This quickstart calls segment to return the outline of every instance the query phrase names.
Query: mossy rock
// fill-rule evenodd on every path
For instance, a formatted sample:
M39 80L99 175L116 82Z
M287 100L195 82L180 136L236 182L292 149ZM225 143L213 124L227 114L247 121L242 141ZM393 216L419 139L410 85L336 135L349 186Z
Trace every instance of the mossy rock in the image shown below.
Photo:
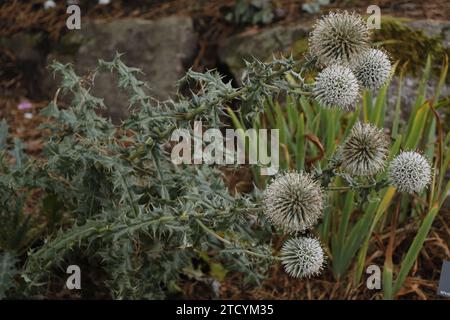
M412 27L408 25L412 20L389 17L382 18L381 29L375 30L374 35L374 41L379 44L388 51L393 61L398 61L402 64L408 61L407 72L415 76L419 76L425 65L428 54L432 57L434 62L433 66L434 70L433 74L437 76L440 74L441 65L445 55L450 55L450 47L443 46L443 39L442 35L431 36L426 34L423 30Z

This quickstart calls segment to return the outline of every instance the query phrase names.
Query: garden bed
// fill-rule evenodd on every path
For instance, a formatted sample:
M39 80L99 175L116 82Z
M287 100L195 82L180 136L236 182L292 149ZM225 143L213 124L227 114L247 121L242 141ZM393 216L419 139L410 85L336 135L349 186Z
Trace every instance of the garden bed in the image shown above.
M61 132L59 139L63 140L66 134L82 145L87 155L94 155L100 166L88 174L95 174L105 171L106 178L98 188L108 188L111 179L118 179L113 175L109 176L106 172L110 168L107 157L115 152L120 161L128 161L126 157L134 157L130 150L138 152L143 145L147 149L147 141L142 141L140 133L150 129L137 122L126 128L118 130L114 136L105 139L107 129L100 126L95 128L102 132L90 132L84 137L84 128L75 134L69 130L63 134L75 115L60 116L64 110L71 110L69 101L33 92L33 78L15 65L15 53L5 49L1 54L2 69L0 86L7 94L0 96L0 117L8 122L10 134L8 145L13 146L17 137L25 144L25 154L38 164L49 156L41 154L52 132ZM225 260L216 256L221 249L218 243L208 238L207 234L199 236L197 241L211 242L211 247L191 259L189 266L184 266L178 281L165 283L161 290L170 298L183 299L208 299L212 298L235 299L378 299L386 297L386 292L367 289L364 277L354 284L355 277L362 272L354 263L339 277L329 261L320 278L294 279L284 272L281 263L275 263L266 269L266 277L257 282L248 282L244 272L237 272L226 263L233 258L226 256ZM260 33L269 28L290 26L300 19L315 20L319 15L310 15L302 11L299 1L273 1L280 12L269 24L232 23L224 18L233 8L229 1L213 1L199 7L198 1L162 1L147 5L145 1L138 1L133 6L121 1L114 1L110 6L96 6L81 1L86 8L86 16L93 20L115 20L125 18L153 19L165 16L180 15L192 17L195 31L198 35L198 43L196 53L192 60L193 70L203 72L210 68L217 68L226 74L227 79L232 80L236 90L236 78L231 69L220 62L218 50L222 42L236 34ZM394 275L399 275L405 256L422 225L424 220L429 218L432 201L423 194L415 194L409 203L406 196L396 195L385 210L390 212L381 218L370 239L363 266L374 264L392 268ZM402 299L437 299L436 290L442 262L450 257L450 220L449 209L444 205L437 215L418 255L411 266L402 286L394 297ZM284 169L296 169L303 168L313 171L317 166L322 167L331 153L324 155L339 143L343 143L348 130L337 130L334 134L322 127L314 127L312 117L318 117L321 121L333 119L344 128L352 121L353 113L349 115L334 114L329 118L323 114L309 114L308 105L301 99L291 103L309 126L305 144L304 159L300 161L297 152L289 149L300 143L295 135L300 129L297 124L291 124L289 115L283 110L272 126L287 131L286 136L292 135L292 142L286 142L285 151L288 155L282 164ZM406 142L402 141L402 147L413 146L431 153L437 167L442 166L448 146L445 138L448 134L445 115L449 111L448 97L434 97L438 83L446 83L445 74L439 73L446 68L442 59L446 49L424 37L425 44L434 43L438 48L441 60L433 65L426 63L426 58L416 70L407 70L419 77L431 71L432 86L429 92L418 89L416 98L420 105L415 106L415 112L427 112L423 123L429 135L421 139L410 133ZM69 230L76 219L63 210L65 217L56 216L65 205L57 194L65 183L69 189L79 180L65 180L62 173L60 177L49 176L41 179L46 187L32 187L24 205L25 218L30 217L37 228L28 234L20 250L28 247L38 251L44 246L44 238L54 239L57 229ZM17 33L44 34L46 40L41 42L49 46L41 49L47 51L65 36L65 16L61 14L64 8L60 6L51 11L44 11L35 5L18 1L0 7L0 21L5 24L0 37L8 38ZM75 259L83 270L89 270L83 280L83 292L61 290L67 277L62 269L54 266L46 290L41 291L39 297L55 299L68 298L108 299L113 297L108 286L115 286L111 282L111 270L105 271L104 262L100 258L82 254L84 249L75 249L78 238L66 245L75 247L64 253L70 258ZM383 13L404 18L417 18L448 19L440 1L422 2L396 2L393 6L387 1L380 3ZM238 171L224 167L226 186L232 194L249 193L254 190L254 184L263 189L266 182L247 167L242 168ZM154 191L164 184L161 175L145 172L147 158L139 153L136 158L143 157L137 170L134 163L122 172L142 170L144 179L161 179L146 191L152 198L146 199L142 193L132 193L148 209L156 198L155 194L159 192L164 195L165 191ZM270 123L270 119L253 115L253 121L233 118L233 111L240 109L240 100L232 98L223 102L233 107L226 111L231 118L223 117L224 125L262 127ZM369 96L364 93L361 105L366 120L382 125L385 121L369 110L385 110L379 105L368 106ZM139 242L136 237L129 241L120 250L129 250L138 257L144 251L140 246L154 249L153 244ZM271 238L262 241L265 245L270 244L274 252L279 251L288 236L282 232L276 232ZM339 1L324 9L343 8L362 9L368 4L362 1ZM33 264L29 263L30 270L37 270L41 257L45 262L54 252L46 248ZM64 152L53 158L51 172L60 173L58 165L64 165ZM283 97L268 108L270 112L279 112L280 105L287 106L289 98ZM161 298L158 291L156 296L124 291L120 292L125 297ZM369 209L361 205L361 209L356 209L348 223L353 224ZM406 117L400 121L400 128L414 125L417 114L413 112L411 117ZM218 238L225 237L234 240L235 235L227 233L227 229L221 225L223 229L217 231ZM269 227L258 219L254 227L248 228L247 233L256 232L261 222L265 233ZM191 80L216 85L217 78L198 79L194 74ZM420 109L428 101L434 106L441 104L438 111ZM333 201L340 202L336 210L341 210L345 193L340 193ZM40 113L53 100L60 110L48 109L45 114ZM129 281L123 275L130 271L125 269L124 274L113 274L116 281ZM439 150L430 149L428 142L437 142L442 138ZM135 206L128 203L130 199L117 197L118 201L135 210ZM25 250L18 255L19 264L24 264L27 255ZM173 230L163 230L160 235L185 227L180 220ZM85 215L79 222L80 229L89 219L97 217ZM249 226L238 217L237 231ZM88 75L77 80L83 85L91 83ZM130 85L138 99L144 99L130 81ZM286 128L279 122L282 117L293 127ZM143 181L130 178L128 182L140 185ZM240 239L246 245L250 241L247 234ZM417 56L421 59L430 52L425 50ZM71 72L60 66L58 71L63 74ZM108 66L120 70L118 61ZM59 182L47 187L47 179ZM96 119L97 113L90 109L89 115ZM17 148L11 151L17 163ZM320 137L320 133L325 131L332 136ZM84 117L78 109L77 122ZM91 135L99 134L100 144ZM304 48L297 46L299 58ZM111 250L117 243L111 242L107 250ZM116 257L108 256L112 266ZM51 128L41 128L49 123L53 123ZM402 221L398 221L400 214L406 214ZM93 161L87 157L79 163ZM317 146L323 147L322 153L317 151ZM331 251L330 246L326 245L324 251ZM316 76L318 72L312 71L310 77ZM42 232L42 236L37 236L32 232ZM92 187L95 182L88 182L88 188ZM441 182L438 188L444 188L445 183ZM392 135L392 124L387 133ZM200 90L199 95L209 96ZM176 175L174 182L182 178ZM198 225L188 227L197 230ZM212 223L208 228L218 227ZM270 83L268 88L279 83ZM78 159L73 154L71 161ZM415 58L411 55L404 60ZM165 125L157 124L164 130ZM127 190L121 183L120 188ZM137 214L133 219L142 217ZM439 76L445 78L439 82ZM83 94L80 88L77 94ZM44 200L40 202L44 191ZM28 236L32 242L28 245ZM80 242L86 240L80 236ZM124 264L119 268L128 268ZM80 232L88 232L87 228ZM224 226L230 222L224 221ZM316 237L321 232L315 232ZM317 105L311 104L312 109Z

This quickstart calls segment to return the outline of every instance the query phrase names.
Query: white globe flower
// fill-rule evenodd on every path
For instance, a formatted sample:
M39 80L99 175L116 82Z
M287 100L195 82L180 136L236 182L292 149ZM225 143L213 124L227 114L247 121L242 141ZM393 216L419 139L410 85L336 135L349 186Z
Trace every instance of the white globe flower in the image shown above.
M431 180L432 169L430 163L425 157L418 153L413 151L401 152L397 157L394 158L389 167L388 171L391 184L397 188L400 192L404 192L412 194L415 193L419 193L427 187Z
M279 175L270 183L264 192L263 202L265 214L272 223L290 233L301 232L309 229L314 226L323 215L323 192L319 183L311 178L310 175L304 172L289 172Z
M373 175L379 172L384 168L386 159L387 159L389 143L387 137L382 130L371 124L358 122L353 127L349 135L339 150L342 168L350 174L363 176L368 175Z
M379 88L386 83L389 78L391 71L391 63L387 54L380 50L372 49L364 54L361 58L358 65L353 68L354 73L356 77L362 86L370 90L375 90Z
M309 38L309 46L311 54L316 57L319 63L328 66L333 64L352 65L357 61L362 54L369 50L370 31L365 20L357 14L344 12L332 12L318 20L314 26Z
M355 103L358 97L359 91L358 81L353 73L349 68L338 65L334 65L329 67L328 67L321 71L316 78L316 82L312 92L315 99L322 105L329 108L335 107L339 107L345 110Z
M44 2L44 9L49 9L54 8L56 7L56 3L52 0L48 0Z
M286 272L291 276L297 278L308 278L320 274L325 261L324 253L320 243L316 238L300 237L298 238L291 239L285 242L280 252L281 262Z

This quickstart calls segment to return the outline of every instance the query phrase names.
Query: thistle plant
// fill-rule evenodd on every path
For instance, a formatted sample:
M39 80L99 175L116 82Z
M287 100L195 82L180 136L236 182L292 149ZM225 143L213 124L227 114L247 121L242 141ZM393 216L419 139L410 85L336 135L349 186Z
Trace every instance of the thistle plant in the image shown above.
M354 72L356 77L361 85L365 88L371 90L379 89L382 85L386 83L390 75L391 69L391 63L389 58L387 54L381 50L375 49L371 49L363 54L359 59L358 64L354 68Z
M281 263L288 274L295 278L309 278L313 276L317 276L321 271L325 262L323 250L320 243L316 238L304 237L300 237L296 238L293 238L285 242L280 253Z
M333 65L326 68L319 73L316 79L316 82L313 91L313 97L322 105L326 107L339 107L346 109L353 105L355 103L358 96L358 92L359 88L357 80L355 76L349 68L338 65Z
M395 186L399 191L408 193L410 194L422 192L426 186L430 183L432 171L429 161L422 155L413 151L406 151L399 154L390 164L388 170L389 174L389 178L393 186Z
M52 102L41 113L49 119L44 126L51 133L38 162L24 156L20 142L10 143L6 136L8 131L6 125L0 126L0 214L3 221L15 221L7 226L12 237L3 238L3 226L0 241L0 250L9 253L0 255L1 262L14 277L8 276L8 283L0 283L0 295L8 297L37 297L47 293L41 283L48 283L67 266L85 258L102 266L99 271L105 275L105 288L113 298L143 299L158 299L177 294L177 283L183 275L194 273L193 259L207 263L201 256L204 252L214 252L228 269L242 272L248 282L258 283L273 260L271 252L267 250L267 227L258 221L259 212L255 211L255 195L229 194L221 173L215 168L206 165L194 166L176 166L166 150L172 130L180 127L192 130L191 121L199 120L220 125L224 102L237 97L237 90L226 84L216 72L202 74L190 71L182 81L196 82L201 90L194 95L158 103L146 94L146 85L137 79L138 69L126 66L118 55L111 61L101 61L94 74L101 72L115 72L119 79L119 87L130 93L130 105L137 106L118 128L97 113L98 109L104 108L103 99L91 95L92 83L77 75L69 65L54 63L53 70L62 76L61 86ZM30 199L30 190L40 190L31 201L46 212L45 223L31 223L21 215ZM57 100L64 94L71 101L68 107L62 107ZM15 257L20 255L27 257L19 262ZM27 243L38 243L31 250Z
M316 57L318 62L323 65L328 66L337 64L351 66L355 64L361 56L369 50L370 32L365 21L357 14L345 12L332 12L317 21L310 35L309 40L309 45L312 55Z
M353 127L349 136L341 146L339 151L342 163L341 164L342 168L347 172L352 175L362 176L373 175L381 171L385 166L385 162L388 155L389 145L386 134L382 130L371 124L358 122Z
M309 40L310 49L309 56L311 60L317 62L319 66L326 66L323 70L319 72L312 90L312 95L323 107L337 107L347 111L356 103L360 88L376 90L386 83L391 73L391 64L389 58L383 51L370 48L370 32L365 21L358 14L343 12L331 12L316 23L310 35Z
M41 297L54 274L73 261L74 256L97 262L106 278L105 286L113 298L162 298L176 294L180 280L194 274L198 277L206 276L194 264L208 264L210 254L228 269L242 273L248 282L261 283L270 265L279 260L289 275L298 278L318 276L326 261L323 246L333 252L333 271L339 278L349 267L351 258L359 254L357 274L362 272L370 236L393 197L395 190L410 193L421 193L432 179L431 165L425 157L410 150L396 156L402 142L400 137L391 145L381 129L381 106L369 114L363 114L364 124L357 121L358 113L346 114L347 131L336 128L343 115L328 108L339 107L346 111L354 110L361 86L374 90L385 84L391 71L390 62L380 50L370 50L369 33L363 20L355 14L331 13L316 24L309 41L313 63L281 57L266 63L257 60L247 63L243 85L236 89L215 71L200 73L189 70L179 84L190 84L195 90L188 95L179 94L176 99L158 102L147 94L145 84L137 78L138 70L125 65L118 54L112 61L101 61L91 79L99 72L115 72L119 79L118 86L130 94L131 115L118 127L99 114L98 110L106 107L102 99L91 95L93 83L77 75L69 65L54 63L53 70L62 76L61 89L42 114L49 118L44 127L51 133L38 160L25 157L21 143L6 138L7 125L0 126L0 213L2 220L0 243L0 264L5 265L7 284L0 291L2 297ZM272 179L262 193L230 194L219 170L211 165L174 165L167 151L170 146L169 138L174 129L183 128L192 131L192 122L198 120L215 127L223 127L226 112L230 115L236 126L242 128L251 120L260 128L262 121L280 121L285 130L282 139L287 151L295 148L297 159L288 159L284 172ZM23 214L30 200L44 210L47 216L32 227ZM300 103L297 110L292 103L284 111L275 103L275 118L266 108L281 94ZM274 231L279 236L289 236L279 251L271 247ZM239 104L242 117L238 117L227 107L231 102ZM404 143L414 149L421 134L415 134ZM68 107L60 106L59 95L73 97ZM317 74L315 83L306 83L303 73ZM423 117L429 109L417 109L425 102L421 100L413 114ZM352 216L352 210L357 204L364 213L361 218ZM432 193L429 198L440 205L444 201ZM383 197L380 206L368 196ZM309 160L306 156L312 144L315 148ZM388 155L394 158L384 173ZM330 225L339 233L328 236ZM348 191L344 200L338 197L342 191ZM353 229L347 233L353 219L357 220ZM333 225L342 217L344 224ZM319 234L321 239L313 238L309 234ZM427 123L426 117L416 123ZM445 167L440 168L440 181ZM433 217L430 213L426 227Z
M266 216L277 226L289 233L301 232L308 230L316 224L323 215L323 194L320 184L312 179L309 174L302 172L287 172L277 176L268 186L264 192L263 203Z
M414 132L404 138L398 136L399 124L397 120L393 125L393 145L386 134L392 132L383 128L385 91L378 90L375 107L366 92L362 110L356 107L360 90L377 90L389 83L392 67L388 54L382 50L370 48L368 30L362 31L360 50L355 49L354 54L342 52L334 56L325 49L334 47L321 45L320 41L328 40L323 29L334 24L339 25L343 20L341 15L332 13L318 22L310 37L310 51L305 62L301 64L299 73L288 73L301 84L292 87L285 106L270 102L266 110L268 115L255 118L252 123L253 128L277 128L282 132L286 158L282 167L287 171L267 183L263 196L263 209L270 222L283 234L289 234L293 237L285 242L279 254L280 261L291 276L300 278L320 274L319 267L313 275L303 271L303 263L299 258L306 259L311 252L305 253L297 248L301 247L302 239L312 232L319 235L324 247L329 243L333 257L333 272L338 279L349 269L353 257L358 256L358 266L355 279L361 279L370 238L384 212L390 205L396 190L400 192L420 192L430 182L432 173L427 161L409 161L410 167L403 160L401 166L407 168L406 172L398 164L404 156L396 157L402 144L408 146L417 144L421 137ZM321 202L309 202L307 210L292 209L299 197L287 187L295 184L286 182L294 175L307 176L317 185L321 185L322 199L330 199L330 203L322 206L322 214L313 216L314 223L298 224L295 213L300 212L302 217L308 212L317 212L309 208ZM314 155L323 145L327 156L321 155L308 160L305 154L309 147L307 141L317 145L317 149L312 148ZM424 114L423 100L419 100L415 112L415 121ZM315 83L307 83L303 77L306 72L315 76ZM360 217L351 216L355 206L365 214ZM237 117L232 113L236 128L244 127L246 123L236 121ZM365 25L352 20L356 26L353 30L365 29ZM344 35L342 42L333 38L345 48L347 39ZM349 127L341 131L338 125L339 121ZM357 15L343 14L348 19L358 19ZM335 112L330 107L337 107L346 113ZM264 185L265 181L256 174L259 184ZM395 157L387 170L389 157ZM316 248L322 246L316 238ZM334 207L331 199L340 205ZM358 121L358 115L365 121ZM320 139L320 146L314 138ZM408 270L409 263L403 269ZM323 250L319 251L324 258ZM301 94L299 100L296 94Z

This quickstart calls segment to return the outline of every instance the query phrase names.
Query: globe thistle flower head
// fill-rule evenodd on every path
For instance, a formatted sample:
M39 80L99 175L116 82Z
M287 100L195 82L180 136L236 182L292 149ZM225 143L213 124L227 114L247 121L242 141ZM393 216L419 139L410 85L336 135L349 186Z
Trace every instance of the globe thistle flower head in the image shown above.
M388 172L391 184L396 187L398 191L411 194L420 192L427 187L431 180L432 171L430 163L425 157L418 153L413 151L406 151L401 153L396 157L394 158L389 167Z
M390 76L391 70L391 63L389 58L387 54L381 50L375 49L371 49L361 56L360 60L357 66L354 67L353 70L356 77L362 86L370 90L375 90L379 88L384 85Z
M291 239L285 242L280 252L281 262L286 272L291 276L297 278L308 278L320 274L325 261L323 250L319 241L316 238L302 237Z
M389 143L387 138L383 131L371 124L357 122L353 127L348 137L340 148L339 152L341 156L341 165L344 170L350 174L362 176L373 175L377 173L383 169L388 155L388 151Z
M330 108L335 107L339 107L346 110L357 100L359 88L357 80L353 73L349 68L338 65L334 65L324 69L318 74L313 90L313 96L322 106Z
M323 215L323 192L318 182L312 179L308 173L302 172L287 172L279 175L271 181L264 192L263 201L265 216L276 226L290 233L301 232L309 229L314 226Z
M345 12L332 12L318 20L314 26L309 38L309 45L310 51L317 59L320 64L327 66L334 64L349 65L353 65L363 53L369 50L370 32L366 22L357 14Z

